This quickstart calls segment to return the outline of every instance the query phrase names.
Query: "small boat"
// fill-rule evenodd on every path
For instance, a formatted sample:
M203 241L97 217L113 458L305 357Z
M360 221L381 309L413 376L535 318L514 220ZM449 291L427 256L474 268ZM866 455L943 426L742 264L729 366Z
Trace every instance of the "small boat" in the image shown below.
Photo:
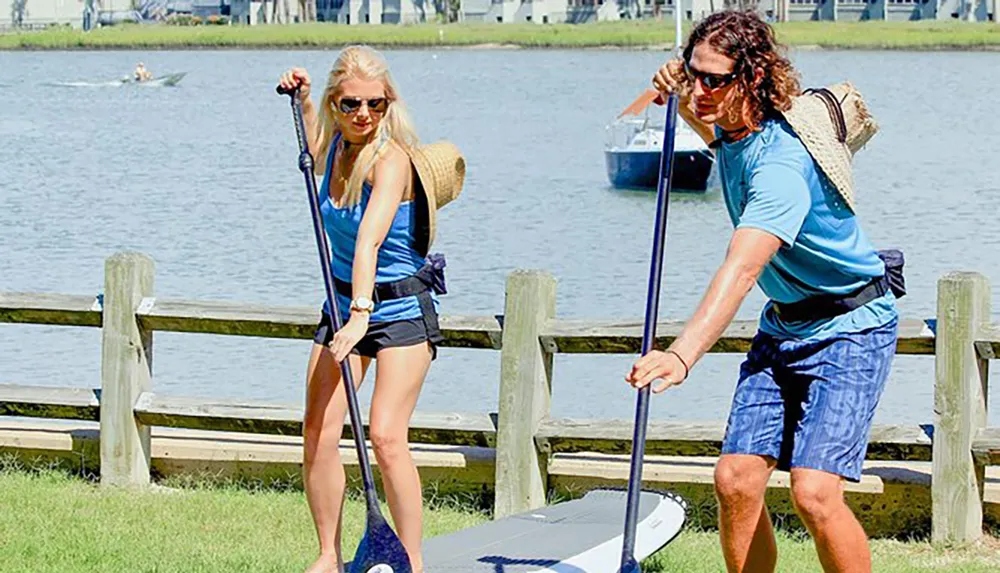
M614 187L636 189L657 189L663 141L663 123L656 124L649 116L649 106L658 94L653 90L647 90L621 113L616 120L607 126L609 138L605 150L606 169L609 180ZM714 154L700 137L683 121L678 121L675 142L672 188L679 191L705 192L714 166Z
M138 81L132 76L128 76L121 79L121 84L131 84L147 86L162 86L171 87L177 84L186 76L186 72L179 72L149 79L144 81Z
M97 82L79 81L59 81L46 84L51 86L62 87L120 87L132 85L146 87L171 87L176 85L186 76L186 72L181 72L153 78L149 80L139 82L132 76L126 76L115 79Z

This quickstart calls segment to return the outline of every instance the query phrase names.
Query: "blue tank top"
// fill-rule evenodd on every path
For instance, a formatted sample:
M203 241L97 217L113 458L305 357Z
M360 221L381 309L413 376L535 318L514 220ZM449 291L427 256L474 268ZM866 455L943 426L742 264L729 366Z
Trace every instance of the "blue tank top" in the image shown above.
M331 252L331 266L334 277L343 281L351 282L355 248L359 228L372 191L371 185L365 180L359 204L353 206L337 207L329 195L329 181L339 137L339 133L331 144L327 159L327 167L319 194L320 209ZM378 253L375 282L380 283L396 281L414 274L427 262L414 248L414 205L412 200L401 202ZM378 302L370 318L371 323L420 318L422 314L416 295ZM350 314L350 297L335 292L342 320L347 321ZM436 310L439 306L436 295L432 290L431 295ZM330 314L329 303L324 300L323 311Z

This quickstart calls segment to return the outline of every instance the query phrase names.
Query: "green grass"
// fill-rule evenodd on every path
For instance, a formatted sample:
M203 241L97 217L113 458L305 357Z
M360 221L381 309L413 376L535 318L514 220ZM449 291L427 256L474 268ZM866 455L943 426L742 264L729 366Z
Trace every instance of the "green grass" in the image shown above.
M381 47L411 47L505 45L533 48L638 47L670 48L674 38L672 22L641 21L607 22L580 25L482 24L352 26L325 24L238 26L220 26L122 25L85 32L55 27L42 31L0 34L0 49L123 49L182 48L305 48L336 47L354 43L366 43ZM776 25L779 38L791 46L863 49L1000 49L1000 24L985 23L921 21L917 22L795 22Z
M52 470L25 470L8 463L0 472L0 571L64 572L225 572L232 571L277 572L300 571L308 565L315 550L315 537L303 493L290 488L284 491L190 484L181 487L141 492L103 489L94 483ZM963 548L935 549L923 542L873 541L874 570L887 573L935 571L984 572L1000 570L1000 542L992 539ZM644 565L644 571L723 572L724 568L715 532L687 530ZM424 528L428 536L470 527L489 518L483 513L463 508L452 500L429 501ZM780 572L821 571L810 540L799 534L783 533L779 536ZM352 552L362 530L364 506L353 498L345 507L345 551Z

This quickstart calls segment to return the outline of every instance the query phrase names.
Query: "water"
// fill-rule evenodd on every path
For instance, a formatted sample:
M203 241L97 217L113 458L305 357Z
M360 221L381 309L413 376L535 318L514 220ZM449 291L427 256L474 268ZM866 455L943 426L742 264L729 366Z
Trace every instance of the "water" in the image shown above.
M322 284L287 98L274 94L275 78L290 65L306 66L320 84L335 55L333 51L171 51L0 53L0 273L0 290L96 295L103 287L104 258L124 248L142 251L155 258L157 296L320 307ZM505 275L516 268L548 269L558 280L558 317L640 320L643 316L655 199L652 193L615 191L607 186L602 153L605 124L645 88L665 52L424 50L386 52L424 141L447 137L465 152L469 170L463 195L440 212L437 250L447 253L449 293L443 300L444 314L497 314L503 311ZM904 318L926 318L934 315L936 280L950 270L975 270L1000 285L999 185L994 177L1000 132L989 71L1000 65L1000 53L797 52L792 55L808 86L851 79L864 95L883 129L856 159L856 184L864 227L877 245L901 247L906 253L909 294L900 304ZM301 403L309 342L167 333L155 334L154 385L156 392ZM704 195L674 195L670 210L660 317L688 318L724 254L731 229L717 188ZM96 387L100 378L100 333L95 329L0 324L0 383ZM632 418L635 396L622 379L634 356L556 356L553 415ZM498 352L442 348L417 406L424 410L495 411L499 379ZM726 415L741 356L709 355L682 386L652 399L652 419L723 419ZM898 357L876 420L879 424L932 421L933 357ZM61 82L108 82L128 73L140 58L155 74L188 71L178 88L57 86ZM756 288L741 309L738 318L755 319L764 299ZM992 301L1000 308L1000 287Z

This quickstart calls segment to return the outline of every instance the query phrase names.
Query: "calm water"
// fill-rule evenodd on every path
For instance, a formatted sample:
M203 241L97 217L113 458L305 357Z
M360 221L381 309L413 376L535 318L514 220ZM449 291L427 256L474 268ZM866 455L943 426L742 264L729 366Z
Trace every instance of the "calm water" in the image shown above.
M0 290L97 294L103 287L103 259L121 249L139 249L157 260L156 294L163 297L229 300L281 305L321 305L322 285L287 98L274 94L275 79L287 66L303 65L321 79L336 55L325 51L0 53ZM445 314L495 314L503 311L505 275L515 268L547 268L558 279L558 315L642 320L655 194L610 190L603 165L604 126L643 89L666 54L653 52L388 51L397 81L411 108L424 141L447 137L462 147L469 165L464 195L441 212L437 249L447 254L450 294L443 299ZM900 302L905 317L926 318L934 314L936 279L948 270L976 270L1000 285L1000 185L996 178L1000 120L993 112L995 79L982 71L1000 67L1000 54L801 52L793 54L808 86L850 78L863 92L883 129L855 161L863 225L877 244L906 250L909 296ZM167 393L301 403L308 342L160 333L155 336L154 389ZM662 318L687 318L722 258L731 229L717 188L703 196L674 196L670 213L661 307ZM100 335L96 329L0 325L0 382L93 387L100 383ZM632 356L559 356L556 361L553 411L560 416L631 418L635 395L621 382ZM418 405L425 410L496 410L500 354L490 351L442 349ZM652 400L653 419L716 419L727 413L740 355L710 355L683 386ZM932 418L933 359L898 357L877 420L881 422L929 422ZM140 58L154 73L189 72L178 88L68 87L54 83L107 81L128 73ZM754 319L764 299L756 289L738 316Z

